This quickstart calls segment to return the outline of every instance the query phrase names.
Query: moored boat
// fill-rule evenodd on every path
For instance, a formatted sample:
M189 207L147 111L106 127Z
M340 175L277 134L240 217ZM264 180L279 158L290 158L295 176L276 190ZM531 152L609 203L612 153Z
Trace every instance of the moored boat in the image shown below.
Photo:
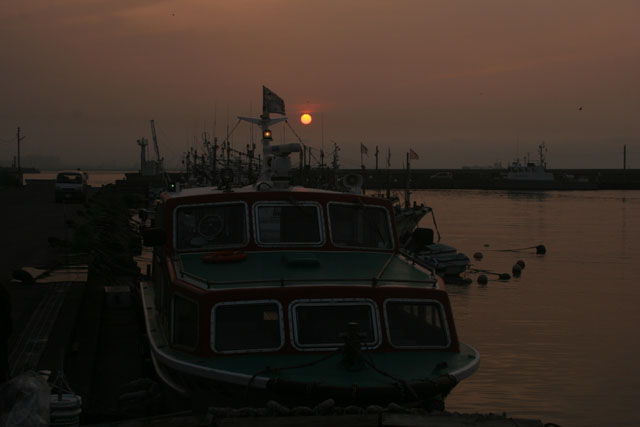
M404 248L412 257L418 260L428 267L434 270L439 276L443 277L446 283L465 283L461 276L470 267L470 259L465 254L458 252L456 248L446 244L434 241L434 233L432 229L428 228L416 228L411 235Z
M176 391L215 403L240 406L274 399L287 404L315 404L330 398L341 404L429 403L442 401L458 382L472 374L480 363L477 350L459 341L447 292L439 288L438 279L430 270L420 267L410 256L400 253L392 203L384 198L290 186L287 178L290 153L301 149L297 144L271 146L269 127L282 119L270 119L269 113L284 113L284 102L265 87L262 117L251 121L262 126L264 154L261 175L256 184L231 191L205 187L163 193L158 200L154 228L145 230L145 244L154 246L152 281L141 283L143 305L152 357L159 376Z

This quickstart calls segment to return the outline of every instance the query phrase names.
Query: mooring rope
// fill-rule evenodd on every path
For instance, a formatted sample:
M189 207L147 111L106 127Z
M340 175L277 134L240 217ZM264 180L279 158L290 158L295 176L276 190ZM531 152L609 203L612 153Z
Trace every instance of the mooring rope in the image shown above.
M497 276L502 280L509 280L511 276L507 273L497 273L489 270L477 269L468 269L467 271L471 273L483 273Z
M488 249L489 251L506 252L519 252L528 250L533 249L535 249L537 254L542 254L546 253L546 247L541 244L539 245L521 248L511 249Z
M325 355L315 360L301 364L274 368L267 366L262 370L255 373L251 378L247 385L246 390L246 400L249 401L249 393L251 389L253 383L256 377L263 374L268 373L277 373L281 371L294 369L298 369L313 366L329 359L337 354L341 353L343 349L341 346L332 352Z
M433 222L438 238L437 242L440 242L441 238L441 237L436 220L435 214L435 210L433 208L429 208L431 213Z

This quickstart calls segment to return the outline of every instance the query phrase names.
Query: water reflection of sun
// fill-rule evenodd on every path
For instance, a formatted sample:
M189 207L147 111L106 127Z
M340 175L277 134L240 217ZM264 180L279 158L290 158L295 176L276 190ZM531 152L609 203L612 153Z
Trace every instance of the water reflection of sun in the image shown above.
M302 124L307 125L311 123L312 121L312 117L309 113L305 113L300 116L300 120Z

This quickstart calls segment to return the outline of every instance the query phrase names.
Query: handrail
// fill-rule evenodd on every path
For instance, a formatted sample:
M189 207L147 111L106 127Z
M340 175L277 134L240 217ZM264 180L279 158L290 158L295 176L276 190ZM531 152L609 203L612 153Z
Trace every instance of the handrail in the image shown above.
M371 286L376 286L379 282L400 283L414 283L431 284L434 288L438 281L434 278L429 280L401 279L380 279L376 277L358 278L293 278L265 279L243 280L214 281L204 280L199 276L180 270L181 276L185 276L193 279L206 282L208 290L215 286L226 285L238 285L256 283L278 283L283 286L288 283L301 283L324 282L345 282L349 283L360 282L370 282Z
M426 269L435 277L437 273L433 267L428 265L418 258L414 256L408 251L405 249L399 249L398 253L402 255L409 260L423 268Z
M395 257L398 252L394 251L387 260L375 278L373 280L375 281L372 283L375 287L377 281L379 281L392 261Z

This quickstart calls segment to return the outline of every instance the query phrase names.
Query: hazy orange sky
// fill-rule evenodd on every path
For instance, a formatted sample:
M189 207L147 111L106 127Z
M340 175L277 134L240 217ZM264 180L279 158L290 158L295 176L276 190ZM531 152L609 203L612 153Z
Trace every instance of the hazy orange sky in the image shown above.
M534 153L539 142L546 141L550 168L622 167L622 145L627 144L629 167L640 167L640 0L515 1L511 0L430 1L204 0L11 0L3 3L0 19L0 165L9 165L15 153L15 127L20 126L26 138L22 143L22 156L57 156L68 166L138 167L138 137L150 138L149 119L156 120L161 153L172 167L205 129L224 138L227 124L232 128L238 115L256 115L261 105L261 85L266 85L285 100L290 121L306 143L320 149L323 122L326 152L333 139L341 145L341 163L346 167L358 166L360 141L373 153L377 144L384 153L391 146L393 167L401 167L405 152L411 147L421 156L412 167L441 168L507 163L519 155ZM234 147L244 147L250 135L249 125L241 125L232 137ZM303 127L297 118L304 109L314 114L313 124ZM282 141L282 127L275 130L275 141ZM285 132L286 142L293 142L291 132Z

